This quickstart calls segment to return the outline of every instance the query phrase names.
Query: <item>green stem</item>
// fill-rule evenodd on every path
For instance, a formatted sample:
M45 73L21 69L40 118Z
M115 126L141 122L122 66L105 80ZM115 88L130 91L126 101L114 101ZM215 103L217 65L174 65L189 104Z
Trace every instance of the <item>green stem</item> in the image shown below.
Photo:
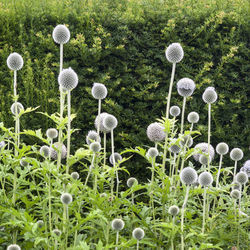
M202 230L202 234L204 234L205 228L205 219L206 215L205 217L206 213L206 187L204 187L203 203L203 219Z
M93 154L92 160L89 170L87 177L85 181L85 185L86 187L90 174L91 174L95 159L95 154Z
M117 231L116 236L116 244L117 246L118 245L119 239L119 231ZM116 250L118 250L118 247L116 246L115 249Z
M234 170L234 174L233 178L235 179L237 167L237 161L235 161Z
M209 161L210 157L210 145L211 129L211 105L209 102L208 107L208 171L210 171L210 159Z
M115 170L115 172L117 180L117 183L116 192L117 190L116 194L118 197L119 184L119 180L118 173L116 169L116 165L114 153L114 139L113 128L111 131L111 147L112 155L113 163L113 167ZM112 187L111 194L112 192L112 198L113 196L113 189Z
M104 132L104 163L103 163L105 167L106 163L106 132Z
M67 158L66 171L66 175L70 174L69 173L69 164L70 150L70 146L71 130L70 132L71 128L71 117L70 119L71 115L71 91L68 91L67 95L68 111L68 123L67 140Z
M182 112L181 119L181 129L180 133L183 134L184 121L184 117L186 102L186 97L184 97L183 100Z
M51 210L51 181L50 172L48 175L48 182L49 188L48 186L49 191L48 189L49 193L48 195L49 197L48 196L49 203L49 221L50 235L52 232L52 225Z
M100 130L100 120L101 106L101 99L99 99L98 102L98 115L97 120L98 118L97 126L98 124L97 128L97 132L99 136Z
M219 167L218 170L216 182L216 188L218 188L219 182L220 173L222 164L223 155L220 155Z
M137 250L139 250L139 240L137 240Z

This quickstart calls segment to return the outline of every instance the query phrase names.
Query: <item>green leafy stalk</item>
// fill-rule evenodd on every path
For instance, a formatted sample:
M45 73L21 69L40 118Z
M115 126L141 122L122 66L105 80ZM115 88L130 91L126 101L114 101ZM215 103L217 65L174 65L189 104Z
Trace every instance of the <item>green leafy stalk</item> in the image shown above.
M71 130L70 132L71 128L71 91L68 91L67 96L68 112L68 126L67 130L68 128L67 135L67 158L66 171L66 175L70 174L69 173L69 165L70 149L70 148Z
M210 171L210 159L209 161L210 157L210 145L211 129L211 105L209 102L208 107L208 171Z
M186 97L184 97L183 100L182 112L181 121L181 128L180 133L183 134L184 121L184 117L186 102Z
M203 217L202 230L202 234L204 234L205 228L205 221L206 217L205 219L206 215L205 217L206 213L206 186L204 187L203 202Z

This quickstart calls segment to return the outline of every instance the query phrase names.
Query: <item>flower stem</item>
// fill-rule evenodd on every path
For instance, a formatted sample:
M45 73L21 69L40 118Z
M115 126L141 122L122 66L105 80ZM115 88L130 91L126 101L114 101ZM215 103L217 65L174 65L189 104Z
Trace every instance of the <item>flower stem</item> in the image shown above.
M236 174L237 166L237 161L235 161L234 170L234 174L233 178L235 178Z
M49 221L50 235L52 232L52 226L51 211L51 181L50 172L48 175L48 187L49 185L48 190L48 194L49 192L48 196L50 197L48 197L49 203Z
M116 194L118 197L119 184L119 180L118 173L116 169L116 165L114 153L114 139L113 128L111 131L111 147L112 155L113 163L113 167L115 170L116 175L117 179L117 185L116 192L117 190ZM113 187L111 191L112 195L113 197Z
M184 97L183 100L182 112L181 121L181 129L180 133L183 134L184 119L185 108L186 104L186 97Z
M86 186L90 175L92 171L93 166L95 159L95 154L93 154L92 160L89 170L87 177L85 181L85 186Z
M202 234L204 234L205 228L205 222L206 208L206 187L204 187L203 203L203 219L202 230Z
M218 170L216 182L216 188L218 188L219 182L220 172L222 164L223 155L220 155L219 167Z
M97 127L97 132L99 136L100 130L100 120L101 106L101 99L99 99L98 102L98 113L97 120L98 118Z
M116 244L117 246L118 245L119 237L119 231L117 231L116 236ZM116 250L118 250L118 247L116 246L115 249Z
M103 163L105 167L106 163L106 132L104 132L104 163Z
M70 146L71 130L70 132L71 128L71 91L68 91L67 95L68 111L68 126L67 130L68 128L67 135L67 158L66 171L66 175L70 174L69 173L69 164L70 150Z
M208 106L208 171L210 171L210 145L211 129L211 103L209 103Z
M139 250L139 240L137 240L137 250Z

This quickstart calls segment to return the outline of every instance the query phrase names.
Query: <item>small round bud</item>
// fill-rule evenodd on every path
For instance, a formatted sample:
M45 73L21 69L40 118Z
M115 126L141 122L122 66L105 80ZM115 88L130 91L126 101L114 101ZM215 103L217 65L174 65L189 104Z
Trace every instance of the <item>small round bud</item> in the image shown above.
M199 114L196 112L190 112L188 115L187 119L189 123L197 123L199 120Z
M47 146L45 145L41 147L40 150L40 154L44 156L45 157L49 157L50 152L50 148Z
M47 137L51 139L53 139L57 138L58 134L58 133L57 129L53 128L49 128L46 132Z
M222 142L220 143L216 146L216 152L220 155L224 155L228 153L229 149L228 145L226 143Z
M114 153L115 163L121 162L119 161L122 161L122 157L119 153L116 152ZM113 154L111 154L109 158L109 161L111 165L115 165L113 163Z
M176 139L174 139L171 144L170 149L169 147L170 152L175 153L173 154L177 154L181 151L181 147L180 149L178 142L177 144Z
M104 99L107 95L107 89L105 85L100 83L94 83L92 89L92 96L96 99Z
M4 147L6 145L5 142L6 141L1 141L0 144L0 149Z
M26 158L22 158L20 161L20 165L23 167L24 167L28 166L28 162L24 159Z
M180 144L183 148L186 144L187 147L191 147L193 144L193 138L189 135L185 136L184 136L180 142Z
M104 127L108 130L111 130L117 127L118 123L118 122L115 116L108 114L104 117L103 123Z
M158 156L159 154L158 150L157 149L157 148L152 147L150 148L149 148L147 152L147 156L153 158Z
M43 220L38 220L37 223L38 228L42 228L44 225L44 224Z
M138 184L138 182L136 178L132 177L128 179L127 182L127 186L130 188L134 185Z
M111 224L113 230L119 231L123 229L125 224L123 220L121 219L114 219Z
M73 70L70 68L66 69L63 69L60 73L58 77L58 82L61 87L68 91L70 91L74 89L78 84L78 77L74 70Z
M241 191L241 184L237 182L233 182L232 185L232 190L237 189L237 190Z
M202 96L203 101L206 103L210 104L214 103L217 99L218 96L214 88L215 87L207 87Z
M66 205L68 205L72 202L72 198L71 194L67 193L63 193L61 196L61 202Z
M57 153L57 151L59 148L59 142L57 142L51 147L50 148L50 155L51 159L56 160L58 156ZM61 154L61 159L65 159L67 155L67 149L65 145L63 144L62 143ZM54 149L55 147L57 150Z
M208 143L201 143L197 144L194 148L196 149L200 149L203 153L208 154ZM210 143L209 152L209 156L211 157L211 161L214 158L215 152L213 147ZM201 155L202 154L194 154L193 156L196 161L199 161L199 159Z
M11 107L11 111L13 115L16 115L16 108L17 110L17 114L18 114L22 111L20 110L24 110L24 109L23 105L19 102L15 103L13 103Z
M20 246L19 246L16 244L12 244L8 246L7 249L8 250L21 250Z
M139 228L135 228L132 233L133 238L137 239L135 240L140 240L144 238L145 234L143 229Z
M94 130L90 130L87 135L86 137L86 141L89 146L92 142L101 142L101 139L97 132Z
M195 89L195 84L193 80L189 78L184 78L180 79L177 83L177 90L179 94L180 95L184 97L188 97L192 95Z
M102 193L101 192L100 197L105 198L103 197L107 197L107 194L106 193Z
M180 178L182 183L187 185L191 185L192 184L196 181L198 176L197 177L197 173L194 169L190 167L187 167L183 169L180 174Z
M182 46L178 43L173 43L169 45L166 50L165 53L167 60L172 63L178 63L182 60L184 56L184 52Z
M232 190L230 194L233 199L239 199L241 195L241 192L239 190L235 189L233 190Z
M244 163L243 167L239 170L242 172L245 172L248 176L249 178L250 176L250 160L248 160Z
M175 205L171 206L170 206L168 210L169 214L173 215L171 216L176 216L179 212L179 207Z
M78 172L72 172L71 175L71 177L75 180L79 179L79 175Z
M169 111L171 116L175 117L179 116L181 111L179 107L177 106L171 106Z
M55 235L59 237L60 235L61 237L61 231L58 229L54 229L53 232Z
M211 185L213 181L213 175L212 177L211 173L207 172L204 172L200 174L198 180L199 184L202 186L206 186L206 187Z
M23 59L21 55L15 52L13 53L12 53L8 56L7 61L7 65L9 68L10 69L15 71L20 70L23 66Z
M55 27L53 31L52 36L55 42L59 44L64 44L68 42L70 38L70 32L68 28L64 25L62 25L60 24Z
M163 125L159 123L155 122L156 123L151 123L147 128L147 135L150 141L155 142L159 142L164 140L166 135L165 134Z
M200 155L199 162L203 165L208 165L208 163L211 163L211 157L209 156L208 158L208 155Z
M99 126L100 132L106 133L110 132L110 130L105 128L103 122L106 115L108 115L108 113L104 112L100 114L100 119L99 116L96 117L95 122L95 128L98 129L98 125L100 122L100 128Z
M244 172L240 172L236 174L235 179L236 182L241 184L242 185L247 183L248 181L248 175Z
M230 154L230 158L234 161L238 161L242 159L244 155L242 150L239 148L235 148L231 150Z
M98 142L92 142L89 147L90 147L90 150L95 153L99 152L101 149L101 144Z

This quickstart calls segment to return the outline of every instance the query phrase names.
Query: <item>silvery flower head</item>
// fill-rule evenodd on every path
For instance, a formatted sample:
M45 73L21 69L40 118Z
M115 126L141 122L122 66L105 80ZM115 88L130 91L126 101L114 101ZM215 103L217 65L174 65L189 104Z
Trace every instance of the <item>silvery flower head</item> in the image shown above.
M205 143L200 143L195 146L194 148L196 149L200 149L203 153L208 154L208 143L207 143L203 142ZM209 151L209 155L211 158L211 160L213 160L215 153L213 146L210 143ZM199 161L199 159L201 155L202 154L194 154L193 156L196 161Z
M8 56L7 61L7 65L10 69L15 71L20 70L23 66L23 59L21 55L15 52L13 53L12 53Z
M117 163L121 161L122 161L122 157L119 153L115 152L114 155L115 163ZM111 154L109 158L110 164L113 165L114 165L113 162L113 154Z
M147 128L147 135L150 141L155 142L159 142L164 140L166 135L164 131L164 128L162 124L155 122L156 123L151 123Z
M69 91L73 90L78 84L78 77L74 70L70 68L66 69L63 69L60 73L58 77L58 82L61 87Z
M38 220L37 223L38 228L42 228L44 225L44 224L43 220Z
M90 150L95 153L99 152L101 149L101 144L98 142L92 142L89 146Z
M112 130L117 127L118 123L118 122L115 116L111 115L112 114L108 114L104 117L103 122L103 124L106 129L108 130Z
M197 180L198 176L196 170L194 170L194 169L190 167L187 167L183 169L180 174L180 178L182 183L186 185L190 185L194 183Z
M230 153L230 158L234 161L238 161L242 159L244 155L242 150L239 148L233 148Z
M44 156L45 157L49 157L50 152L50 148L47 146L45 145L41 147L40 150L40 154Z
M170 149L169 147L170 152L175 153L173 154L178 154L181 150L179 143L178 144L176 139L173 139L170 144Z
M135 240L140 240L144 238L145 234L143 229L139 228L135 228L132 233L133 238L137 239Z
M8 246L7 249L8 250L21 250L20 246L16 244L12 244Z
M71 175L71 177L75 180L79 179L79 175L78 172L72 172Z
M104 99L107 95L107 89L105 85L100 83L94 83L92 89L92 96L96 99Z
M179 207L175 205L171 206L170 206L168 210L169 214L173 216L176 216L179 212Z
M179 116L181 111L179 107L175 105L176 106L171 106L169 111L171 116L175 117Z
M248 181L248 175L244 172L240 172L236 174L235 179L236 182L242 185L246 184Z
M51 148L50 146L50 155L51 159L56 160L58 156L57 154L57 150L56 150L52 147L56 147L54 148L59 149L59 144L57 141L56 144L55 142ZM61 159L65 159L67 155L67 149L65 145L63 144L62 143L61 154Z
M61 237L61 231L58 229L54 229L53 232L55 235L59 237L60 235Z
M61 202L66 205L69 205L72 201L73 200L71 194L67 193L63 193L61 196Z
M6 145L5 142L6 141L1 141L0 144L0 149L4 147Z
M236 189L240 191L241 191L241 184L235 181L232 183L232 190Z
M216 152L220 155L224 155L228 153L229 149L228 145L226 143L222 142L220 143L216 146Z
M24 110L24 109L23 105L19 102L14 103L16 102L14 102L11 107L11 111L13 115L16 115L16 111L17 109L17 114L18 114L22 111L20 110Z
M47 128L46 134L48 138L53 139L57 138L58 134L58 130L54 128L49 128L48 130Z
M206 103L211 104L215 102L217 100L218 96L214 88L215 87L207 87L202 96L203 101Z
M59 44L64 44L68 42L70 38L70 32L68 28L64 25L60 24L55 27L53 31L52 36L55 42Z
M130 188L134 185L138 184L138 182L136 178L132 177L130 177L127 181L127 186Z
M233 190L232 190L230 194L233 199L239 199L241 196L241 192L239 190L235 189Z
M206 187L211 185L213 181L213 175L212 177L211 173L207 172L204 172L200 174L198 180L199 184L202 186L206 186Z
M199 160L199 162L203 165L208 165L208 163L211 163L211 157L209 156L208 158L208 155L200 155Z
M179 94L180 95L184 97L188 97L192 95L195 89L195 84L193 80L189 78L184 78L180 79L177 83L177 90Z
M159 154L158 150L156 149L158 148L152 147L150 148L149 148L146 155L149 157L153 158L158 156Z
M166 50L165 53L167 60L172 63L178 63L182 60L184 56L184 52L182 46L178 43L173 43L169 45Z
M185 135L187 136L184 136L180 142L180 144L182 147L186 145L187 147L191 147L193 144L193 138L189 135Z
M198 113L193 111L192 113L191 111L188 115L187 119L189 123L197 123L199 120L199 114Z
M99 128L100 130L100 132L107 133L111 131L107 129L104 127L104 126L103 122L106 115L108 115L108 113L104 112L100 114L100 118L99 116L96 117L95 122L95 128L98 129L98 124L100 124Z
M20 161L20 165L23 167L24 167L28 166L28 162L24 159L26 158L22 158Z
M87 135L86 137L86 141L89 146L92 142L99 142L100 144L101 140L101 139L97 132L94 130L90 130Z
M114 219L111 224L113 230L119 231L123 229L125 224L123 220L121 219Z
M250 160L248 160L244 163L243 167L239 170L242 172L245 172L248 176L249 178L250 176Z

